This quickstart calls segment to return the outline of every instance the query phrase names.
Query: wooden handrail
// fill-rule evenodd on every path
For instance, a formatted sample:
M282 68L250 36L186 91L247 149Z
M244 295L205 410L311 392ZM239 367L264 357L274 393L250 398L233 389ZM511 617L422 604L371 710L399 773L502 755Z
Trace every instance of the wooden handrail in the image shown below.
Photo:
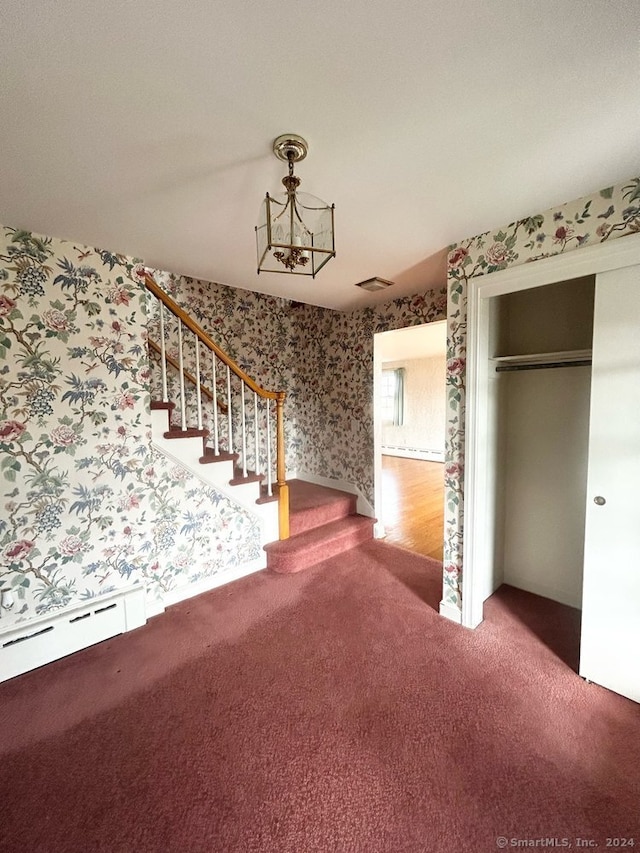
M170 355L165 352L165 358L169 364L177 370L181 369L180 368L179 362ZM156 342L149 338L147 338L148 345L159 355L162 355L162 349ZM186 379L194 385L197 385L197 378L184 368L183 372ZM200 385L201 393L213 400L213 393L208 387L201 383ZM218 408L223 414L227 414L227 405L219 399L217 399Z
M285 460L284 417L283 409L286 396L285 391L271 392L261 387L232 360L191 317L172 299L162 290L151 276L144 272L145 287L157 298L211 351L243 382L252 390L264 399L276 401L276 477L278 492L279 537L281 541L290 537L289 512L289 488L286 481ZM197 386L197 379L185 370L184 375ZM167 360L179 369L179 365L165 353ZM154 342L149 341L152 348L159 352L159 348ZM210 392L201 385L201 389L206 393Z
M212 339L184 310L161 289L150 275L145 272L144 276L146 288L151 292L180 320L212 351L219 357L221 361L229 367L235 375L239 377L249 388L263 398L277 400L279 395L286 392L276 392L268 391L260 386L233 361Z

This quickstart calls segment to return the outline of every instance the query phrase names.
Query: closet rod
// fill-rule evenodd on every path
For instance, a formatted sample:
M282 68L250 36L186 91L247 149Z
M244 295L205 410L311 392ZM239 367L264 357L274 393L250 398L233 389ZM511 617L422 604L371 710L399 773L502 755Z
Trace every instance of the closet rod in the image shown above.
M525 370L529 370L553 368L589 366L593 363L590 358L576 361L561 361L542 363L538 363L503 365L497 365L495 369L498 372L509 372Z

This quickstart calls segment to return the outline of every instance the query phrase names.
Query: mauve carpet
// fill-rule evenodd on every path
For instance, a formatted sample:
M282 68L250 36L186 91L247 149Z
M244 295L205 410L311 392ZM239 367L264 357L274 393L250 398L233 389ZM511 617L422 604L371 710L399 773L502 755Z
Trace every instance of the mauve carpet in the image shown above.
M283 576L262 572L173 607L137 630L0 685L0 851L57 853L181 851L303 853L331 851L382 853L491 851L520 841L592 839L606 850L608 838L634 838L640 848L640 706L577 677L578 612L505 586L487 603L485 624L470 632L444 620L435 612L440 596L440 564L379 542L370 542L298 575Z

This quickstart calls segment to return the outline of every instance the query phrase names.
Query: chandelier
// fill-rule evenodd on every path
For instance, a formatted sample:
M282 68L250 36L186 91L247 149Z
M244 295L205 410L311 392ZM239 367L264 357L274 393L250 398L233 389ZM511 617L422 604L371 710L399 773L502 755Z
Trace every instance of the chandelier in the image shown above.
M330 259L335 256L334 231L334 207L309 194L298 192L301 181L294 173L294 164L305 158L308 151L308 144L302 137L292 134L284 134L273 142L273 152L279 159L288 163L288 174L281 180L287 192L271 197L268 192L262 206L256 231L258 271L286 273L315 276Z

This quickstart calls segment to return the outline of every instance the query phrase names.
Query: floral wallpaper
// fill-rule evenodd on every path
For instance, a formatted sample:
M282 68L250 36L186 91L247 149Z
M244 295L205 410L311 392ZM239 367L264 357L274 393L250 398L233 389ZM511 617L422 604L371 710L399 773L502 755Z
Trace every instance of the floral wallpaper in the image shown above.
M137 581L157 598L260 556L255 521L234 503L153 450L150 440L149 390L157 395L157 378L147 356L146 343L149 303L135 259L9 228L0 229L0 480L3 490L0 524L0 628ZM463 559L464 424L466 349L466 293L476 276L640 231L640 178L455 244L448 257L448 286L347 314L164 273L155 277L259 383L268 388L287 391L287 468L354 482L373 503L373 334L444 318L448 320L447 384L448 388L444 602L460 608Z
M301 467L312 474L347 480L357 485L370 503L374 504L373 371L373 346L375 333L442 320L446 315L446 291L444 287L413 296L399 298L378 306L342 313L306 306L301 312L301 325L304 330L304 343L299 362L300 384L310 389L304 411L299 414Z
M0 521L0 601L0 626L101 594L146 575L154 552L151 521L153 512L144 471L150 462L147 434L148 361L143 337L145 302L133 259L3 227L0 236L0 441L3 499Z
M467 314L466 303L468 289L475 277L623 236L640 232L640 178L634 178L594 194L512 223L506 226L462 241L453 246L448 256L448 337L447 370L448 427L445 473L446 501L444 572L444 602L454 607L461 608L461 587L463 560L464 503L463 498L465 445L464 436Z
M287 300L277 299L155 270L154 279L178 304L182 306L239 366L267 390L287 392L287 456L289 470L295 469L295 423L291 415L296 398L296 389L293 385L289 359L292 358L289 310L290 304ZM218 401L218 432L220 449L229 450L228 435L226 366L217 359L216 382ZM231 401L233 442L234 452L241 451L241 419L240 380L231 373ZM255 405L253 394L249 389L245 399L245 411L247 446L247 468L255 471L255 445L254 441ZM177 361L179 356L179 343L176 317L164 308L165 351ZM176 404L171 422L178 426L181 422L179 371L170 365L167 371L168 399ZM259 398L257 415L260 441L260 469L263 474L266 469L266 401ZM195 378L196 372L195 336L186 328L183 332L183 355L185 367ZM197 426L197 398L195 384L187 381L185 385L186 419L188 426ZM210 391L213 387L211 352L200 344L201 383ZM203 427L211 432L207 443L213 446L214 418L213 401L202 394ZM152 399L162 400L162 381L159 355L152 354ZM159 302L151 296L149 334L151 340L160 343ZM275 481L276 456L275 403L270 401L272 474Z
M373 417L373 333L444 319L446 310L446 288L394 300L381 306L344 313L157 271L153 278L209 332L215 341L233 357L244 370L266 388L286 391L285 416L286 463L288 472L300 470L313 474L355 483L372 505L374 500ZM154 378L154 397L160 394L159 380ZM187 349L187 360L193 370L193 357Z
M163 595L251 562L264 555L260 546L260 531L257 520L245 510L219 491L205 484L158 451L153 448L151 468L145 472L154 485L151 502L156 515L154 534L156 553L147 573L156 588L156 594L161 600Z
M140 280L141 265L124 256L6 227L0 229L0 484L2 491L0 521L0 629L134 582L143 583L155 597L258 557L258 532L251 517L234 503L168 461L151 447L149 401L150 369L146 346L147 294Z

